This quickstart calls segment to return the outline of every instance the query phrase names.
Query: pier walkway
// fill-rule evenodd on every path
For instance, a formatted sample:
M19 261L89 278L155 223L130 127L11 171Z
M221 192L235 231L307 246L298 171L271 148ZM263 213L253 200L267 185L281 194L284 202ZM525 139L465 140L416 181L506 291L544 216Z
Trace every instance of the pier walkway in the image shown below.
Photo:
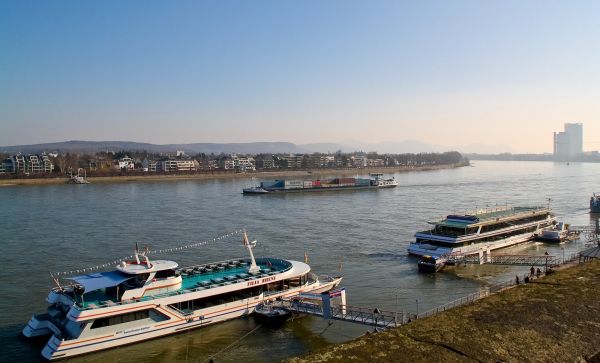
M555 256L545 255L540 256L530 255L511 255L503 254L495 255L484 253L486 254L458 255L449 255L446 264L485 264L506 265L552 267L560 266L561 259Z
M383 311L377 308L369 308L345 305L345 289L342 288L329 293L317 294L301 294L295 297L276 300L269 303L271 306L281 308L295 313L306 314L317 316L327 320L337 320L361 324L378 328L386 329L408 323L411 319L415 319L416 315L403 312Z

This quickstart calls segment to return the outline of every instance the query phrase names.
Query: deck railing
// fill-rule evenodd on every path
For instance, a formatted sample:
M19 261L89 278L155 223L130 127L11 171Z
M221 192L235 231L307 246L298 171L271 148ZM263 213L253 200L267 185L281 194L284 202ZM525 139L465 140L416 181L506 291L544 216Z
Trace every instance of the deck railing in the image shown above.
M114 302L114 306L136 303L136 302L147 301L184 294L210 289L224 286L245 281L254 280L285 272L291 269L292 265L286 260L274 258L257 258L257 263L263 263L267 261L274 263L278 263L286 266L283 270L271 271L265 273L250 275L244 278L239 278L232 281L224 281L220 283L212 283L204 287L196 287L187 289L170 291L164 293L146 296L137 299ZM74 307L79 310L84 311L107 307L110 305L100 303L100 306L81 306L79 302L75 302ZM221 263L228 263L232 261L246 260L248 259L240 258L201 265L186 267L182 269L201 267L205 267L211 265L217 265ZM58 291L60 288L54 288L53 291ZM78 285L74 284L67 287L73 287Z

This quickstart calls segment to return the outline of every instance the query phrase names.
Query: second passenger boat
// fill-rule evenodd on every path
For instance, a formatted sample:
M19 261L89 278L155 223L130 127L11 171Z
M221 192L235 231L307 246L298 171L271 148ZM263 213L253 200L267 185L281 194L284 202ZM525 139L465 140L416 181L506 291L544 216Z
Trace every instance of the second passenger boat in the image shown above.
M556 218L548 207L502 207L482 210L472 213L466 213L462 215L449 215L442 219L428 222L433 228L415 234L416 240L408 246L408 253L420 256L431 256L435 258L452 254L473 254L482 251L498 249L531 240L539 231L556 223Z

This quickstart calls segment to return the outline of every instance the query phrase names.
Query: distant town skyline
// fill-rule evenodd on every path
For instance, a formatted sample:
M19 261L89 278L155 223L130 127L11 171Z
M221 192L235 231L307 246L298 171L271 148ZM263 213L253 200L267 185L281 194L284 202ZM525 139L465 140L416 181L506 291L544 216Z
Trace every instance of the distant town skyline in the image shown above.
M116 140L162 144L203 142L232 143L264 141L297 143L353 143L371 144L411 140L451 147L472 145L517 153L553 153L553 132L562 130L564 123L583 123L583 151L600 150L600 46L600 1L521 1L490 2L456 1L389 2L385 1L264 2L150 2L2 1L0 11L0 146L79 140L101 141Z

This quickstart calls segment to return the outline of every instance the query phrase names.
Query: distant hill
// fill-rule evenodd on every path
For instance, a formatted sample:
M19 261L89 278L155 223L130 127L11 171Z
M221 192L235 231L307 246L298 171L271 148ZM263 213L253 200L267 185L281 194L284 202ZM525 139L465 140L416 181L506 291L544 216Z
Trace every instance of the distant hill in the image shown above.
M449 146L430 144L416 140L409 140L372 143L363 143L352 141L340 143L315 143L298 145L288 142L219 143L162 144L141 143L128 141L88 141L74 140L62 142L26 145L0 146L0 152L11 153L69 152L76 153L94 153L102 151L146 151L156 153L164 153L182 150L188 154L205 153L210 154L231 153L248 154L271 153L311 153L315 152L328 153L333 153L339 150L346 153L357 151L398 154L403 153L442 152L456 150L460 152L481 153L497 153L511 151L505 146L487 146L483 145Z
M55 152L92 153L103 151L118 151L122 150L135 151L144 151L160 153L163 152L174 152L178 150L182 150L189 154L200 153L234 153L247 154L270 153L303 153L308 151L292 143L284 142L228 143L203 143L181 144L164 144L164 145L123 141L81 141L76 140L72 141L27 145L0 146L0 152L11 153L15 153L20 152L24 153Z

